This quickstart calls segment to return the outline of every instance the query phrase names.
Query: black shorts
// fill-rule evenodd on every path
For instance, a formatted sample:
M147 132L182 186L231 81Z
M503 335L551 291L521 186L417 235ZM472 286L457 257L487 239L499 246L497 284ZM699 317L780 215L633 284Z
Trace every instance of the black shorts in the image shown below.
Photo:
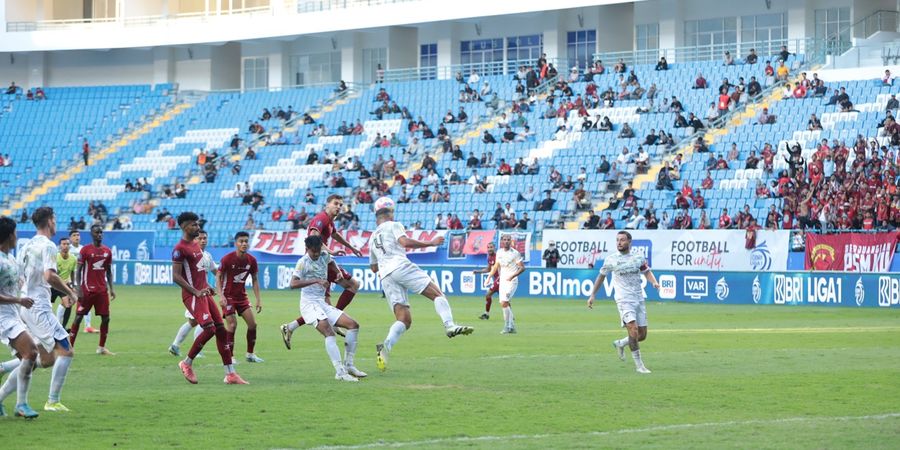
M61 298L66 296L67 294L64 293L55 289L51 288L51 303L55 303L56 298Z

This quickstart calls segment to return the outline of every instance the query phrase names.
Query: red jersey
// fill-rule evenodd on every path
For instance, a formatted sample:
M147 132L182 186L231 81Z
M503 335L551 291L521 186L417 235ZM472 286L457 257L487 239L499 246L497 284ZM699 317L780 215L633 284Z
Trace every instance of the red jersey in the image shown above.
M258 270L256 258L249 254L245 254L243 258L239 257L236 252L230 252L221 259L219 270L222 274L223 286L223 295L228 300L245 300L247 297L245 286L247 279L257 274Z
M78 255L78 261L82 266L81 278L82 288L85 294L96 293L103 293L107 292L107 285L106 272L111 268L112 258L111 250L107 247L102 245L98 248L92 244L88 244L83 246Z
M194 242L189 242L182 239L176 245L173 250L172 257L172 261L182 263L183 267L183 273L181 274L188 283L196 290L202 290L209 287L207 282L206 269L202 263L203 253L198 244ZM184 300L191 298L192 294L188 291L182 288L182 296Z
M327 215L323 210L314 216L309 225L307 231L309 235L314 229L318 232L322 239L323 245L327 246L329 245L332 234L335 230L332 218Z

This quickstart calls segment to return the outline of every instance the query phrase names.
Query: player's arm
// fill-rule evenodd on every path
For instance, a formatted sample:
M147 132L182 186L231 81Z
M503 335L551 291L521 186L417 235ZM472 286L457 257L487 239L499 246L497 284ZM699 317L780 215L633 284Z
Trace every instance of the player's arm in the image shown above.
M4 294L0 294L0 304L17 304L22 306L26 308L31 308L35 302L31 298L23 297L22 298L3 295Z
M596 294L606 277L605 272L601 271L596 278L589 297L587 304L590 309L592 309Z
M650 269L647 269L644 273L644 275L647 280L655 289L659 290L660 286L655 276Z
M376 253L373 248L370 247L369 255L370 269L373 273L377 273L379 268L378 267L378 263Z
M256 299L256 312L261 314L262 306L261 301L261 297L257 273L253 272L251 276L252 280L253 287L253 291Z
M519 276L525 271L525 267L521 259L517 262L517 269L513 274L508 277L507 281L511 281Z
M116 295L114 289L113 280L113 276L111 268L111 265L107 265L105 272L110 300L111 301L116 300Z
M63 305L67 307L71 306L77 295L59 276L55 269L51 268L44 269L44 280L55 289L66 294L68 298L68 303L66 299L62 299Z
M439 236L429 241L422 241L410 238L404 235L398 238L398 243L403 247L409 249L417 249L431 247L436 247L442 245L446 239L442 236Z
M74 272L71 276L74 278L74 282L73 286L75 290L76 297L81 298L83 294L81 287L82 282L83 284L82 276L83 264L80 260L76 265L76 268Z
M495 274L499 273L499 262L494 262L496 263L492 266L491 266L489 271L488 272L488 276L494 278Z
M215 280L216 292L224 292L223 290L224 276L222 271L215 271L213 268L214 272ZM226 304L225 299L223 295L219 303L220 307L225 308Z
M201 297L209 291L206 288L202 291L195 289L191 284L187 282L182 274L183 270L183 262L177 261L173 261L173 279L174 283L191 294L196 297Z
M308 278L300 278L295 275L291 280L290 285L290 289L297 289L317 284L323 285L323 288L327 287L329 283L326 279Z
M363 256L360 250L356 248L348 241L340 233L335 231L332 236L336 241L351 251L355 256L359 257ZM316 231L318 230L313 230Z

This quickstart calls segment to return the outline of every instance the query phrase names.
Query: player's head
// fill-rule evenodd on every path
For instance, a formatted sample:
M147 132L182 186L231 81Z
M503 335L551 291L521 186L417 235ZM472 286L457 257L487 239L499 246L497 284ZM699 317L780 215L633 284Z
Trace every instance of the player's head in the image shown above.
M48 230L51 235L55 234L56 230L56 220L54 212L52 208L45 206L43 206L36 209L32 215L32 222L38 230Z
M306 248L306 252L309 257L314 260L318 260L321 254L323 245L321 237L322 236L316 235L306 237L304 243Z
M512 243L511 235L507 234L506 234L502 236L501 235L500 242L501 248L505 250L509 250L511 247L511 241Z
M182 229L184 236L191 240L192 240L197 238L201 230L198 222L199 218L195 213L187 211L181 213L177 218L178 226Z
M11 249L15 248L17 239L16 228L17 226L15 220L5 216L0 216L0 246L5 246Z
M202 250L206 250L205 249L208 243L208 233L204 230L199 230L194 240Z
M242 254L247 253L249 246L249 233L244 231L240 231L235 234L234 238L235 246L238 252Z
M616 239L616 243L617 249L620 253L626 253L630 252L631 247L632 237L630 233L626 231L621 231L617 233Z
M95 224L91 226L90 231L92 238L94 244L98 246L102 243L103 233L103 228L100 224Z
M393 221L394 217L395 203L390 197L381 197L376 200L374 204L376 219L379 223L386 221Z
M79 247L80 245L80 232L77 230L71 230L69 234L69 240L71 241L71 245L75 247Z
M496 251L496 247L494 243L493 242L489 242L487 245L487 250L489 254L494 254Z
M333 218L335 217L342 211L344 203L342 196L337 194L332 194L327 197L325 205L324 210L326 214Z
M59 240L59 247L60 253L65 254L69 253L71 242L69 238L64 237Z

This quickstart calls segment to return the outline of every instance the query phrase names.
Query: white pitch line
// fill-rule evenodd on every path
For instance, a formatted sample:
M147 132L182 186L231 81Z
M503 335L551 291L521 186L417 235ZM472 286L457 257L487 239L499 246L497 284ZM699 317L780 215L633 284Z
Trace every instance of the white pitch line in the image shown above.
M900 327L819 327L797 328L710 328L688 329L664 329L654 328L650 326L650 334L661 333L665 333L676 334L680 333L689 334L712 333L761 333L784 334L825 333L858 333L862 330L869 332L889 332L900 331ZM545 332L543 334L616 333L621 334L621 330L560 330Z
M796 417L791 417L775 419L764 419L742 420L719 422L691 423L667 425L638 428L630 428L617 430L538 434L526 435L520 434L504 436L483 436L440 438L415 441L383 442L376 442L358 445L322 446L313 448L317 450L360 449L369 448L390 448L411 447L429 445L493 442L498 441L542 439L568 437L598 437L640 433L644 433L701 428L712 428L755 425L766 425L788 423L852 421L865 420L879 420L900 418L900 412L875 415L854 416Z

